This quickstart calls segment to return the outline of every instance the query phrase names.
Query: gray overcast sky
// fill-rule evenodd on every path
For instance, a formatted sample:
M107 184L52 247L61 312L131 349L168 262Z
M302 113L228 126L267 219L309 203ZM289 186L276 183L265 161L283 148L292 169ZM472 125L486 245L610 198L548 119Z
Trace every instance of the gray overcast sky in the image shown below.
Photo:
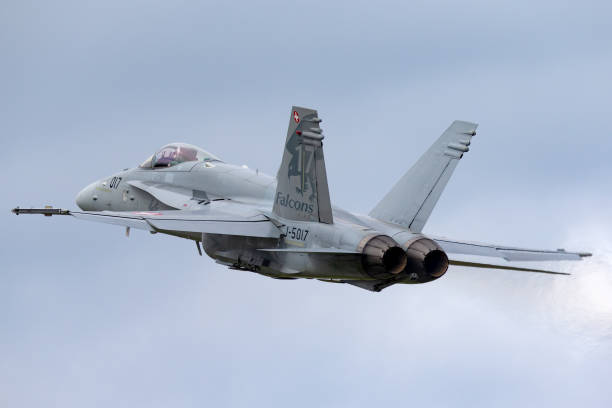
M509 406L611 406L612 346L612 144L610 134L612 6L606 1L376 1L329 2L55 1L1 1L0 7L0 127L4 156L0 257L0 404L4 406L120 407L273 406ZM570 278L451 268L444 278L426 285L392 287L377 295L348 286L306 281L285 282L225 269L198 255L190 242L136 232L127 240L122 229L65 219L13 216L7 211L16 205L75 207L74 196L84 185L123 168L135 166L163 144L179 140L199 145L231 163L245 164L274 175L280 160L290 105L316 107L324 121L326 162L333 202L345 208L366 213L454 118L480 122L479 132L430 219L425 232L458 238L549 248L564 247L595 252L588 262L545 266L575 273Z

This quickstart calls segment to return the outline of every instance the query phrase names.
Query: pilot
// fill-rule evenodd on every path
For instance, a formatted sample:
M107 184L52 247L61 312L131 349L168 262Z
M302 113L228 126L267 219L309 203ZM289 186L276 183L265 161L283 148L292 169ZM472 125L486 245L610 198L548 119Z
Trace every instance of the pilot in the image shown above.
M192 161L196 161L197 159L197 150L183 146L180 146L177 151L174 164L178 164L184 162Z
M169 167L175 164L174 160L176 156L176 146L169 146L158 152L155 156L154 163L154 167Z

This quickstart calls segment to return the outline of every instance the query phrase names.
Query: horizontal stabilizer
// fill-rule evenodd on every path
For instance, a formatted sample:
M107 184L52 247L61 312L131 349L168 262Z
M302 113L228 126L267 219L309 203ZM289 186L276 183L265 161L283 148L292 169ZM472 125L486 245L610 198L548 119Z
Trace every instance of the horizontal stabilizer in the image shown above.
M348 280L334 281L319 279L322 281L328 282L343 283L349 284L369 291L375 292L379 292L388 287L393 285L399 282L394 280L387 281L383 280Z
M529 272L558 275L571 275L570 273L560 272L538 269L500 265L480 263L453 260L449 260L450 265L465 267L488 269L506 270L513 271ZM410 279L400 280L391 279L387 280L327 280L319 279L328 282L341 283L345 283L371 291L375 292L379 292L384 289L395 284L403 284L414 283Z

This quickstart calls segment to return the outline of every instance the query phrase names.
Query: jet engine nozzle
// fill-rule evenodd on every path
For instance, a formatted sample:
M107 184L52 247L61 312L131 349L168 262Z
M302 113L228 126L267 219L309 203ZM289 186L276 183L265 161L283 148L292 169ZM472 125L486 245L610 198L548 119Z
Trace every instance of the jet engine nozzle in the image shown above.
M423 237L419 237L405 244L405 250L407 257L407 264L405 270L411 280L422 282L434 280L444 275L448 268L449 262L446 254L435 241Z
M387 277L401 273L406 267L408 259L406 253L391 237L384 235L372 235L364 238L360 244L358 249L363 253L362 264L365 271L369 276L377 278L383 277Z

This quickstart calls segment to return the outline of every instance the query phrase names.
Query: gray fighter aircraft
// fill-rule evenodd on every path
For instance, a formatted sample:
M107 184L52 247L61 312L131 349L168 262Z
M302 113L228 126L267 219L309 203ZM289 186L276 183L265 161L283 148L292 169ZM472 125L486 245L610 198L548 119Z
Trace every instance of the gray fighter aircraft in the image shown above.
M123 226L127 235L132 228L194 240L201 256L203 250L217 262L233 269L244 270L279 279L309 278L329 282L346 283L377 292L395 283L425 283L442 277L450 265L557 274L565 273L513 266L450 260L446 253L503 258L507 261L540 261L579 260L592 254L559 250L528 249L426 236L421 232L459 161L468 150L477 124L456 120L399 181L368 215L355 214L331 205L322 146L323 136L317 111L293 106L281 164L276 178L239 166L226 163L212 154L190 144L176 143L166 145L136 168L125 170L90 184L77 195L76 202L82 211L47 208L13 209L14 214L68 215L76 218Z

